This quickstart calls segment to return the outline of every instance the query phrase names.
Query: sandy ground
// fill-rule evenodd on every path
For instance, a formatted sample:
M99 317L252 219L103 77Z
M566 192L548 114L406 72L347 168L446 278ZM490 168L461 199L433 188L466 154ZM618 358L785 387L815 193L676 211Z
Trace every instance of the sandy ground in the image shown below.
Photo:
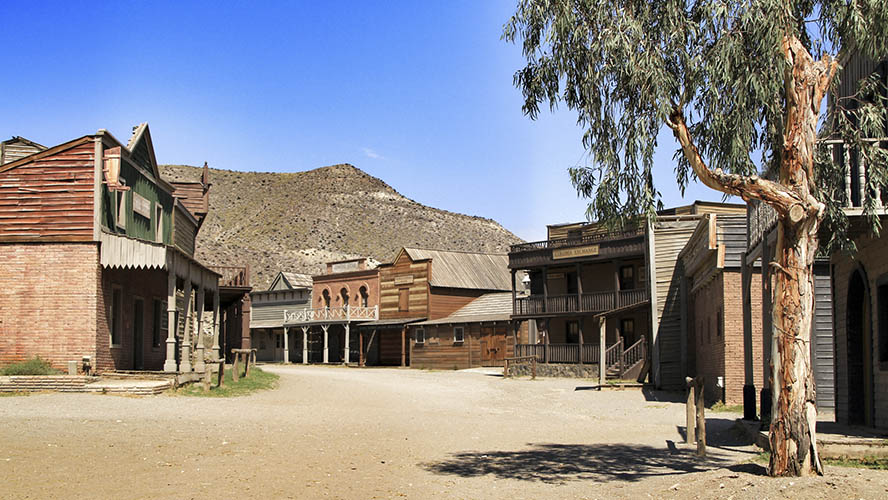
M708 459L698 460L682 443L684 407L665 393L588 390L592 382L564 379L510 380L476 371L450 372L330 367L267 366L282 377L278 389L240 398L219 399L176 396L130 397L77 394L45 394L0 398L0 498L457 498L476 499L597 498L888 498L888 473L834 467L822 478L770 479L762 466L749 462L757 451L738 442L730 430L735 414L709 414L707 430L711 445Z

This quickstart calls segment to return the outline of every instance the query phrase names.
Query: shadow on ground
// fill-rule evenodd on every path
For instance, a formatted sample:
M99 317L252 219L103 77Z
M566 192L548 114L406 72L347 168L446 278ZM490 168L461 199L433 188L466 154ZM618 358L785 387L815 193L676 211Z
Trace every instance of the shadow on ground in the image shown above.
M419 464L423 468L438 475L453 475L468 478L491 474L501 479L514 479L555 483L579 480L634 482L650 477L671 475L703 471L728 465L728 460L712 457L702 459L695 457L692 451L670 447L664 449L641 445L609 444L584 445L575 444L530 444L528 449L512 451L460 452L443 461Z

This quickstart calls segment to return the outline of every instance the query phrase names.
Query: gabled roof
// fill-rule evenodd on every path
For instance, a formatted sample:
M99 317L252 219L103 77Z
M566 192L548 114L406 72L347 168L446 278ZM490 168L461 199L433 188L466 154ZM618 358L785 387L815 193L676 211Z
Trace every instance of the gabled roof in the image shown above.
M308 289L312 288L313 282L311 275L291 272L281 271L274 279L269 287L269 290L298 289Z
M450 288L485 290L511 290L511 276L508 267L508 254L492 254L423 249L404 247L394 259L396 261L404 251L412 261L432 260L431 276L429 282L430 286Z
M477 298L448 316L443 318L421 322L415 326L446 324L465 323L488 322L498 322L509 321L512 310L512 300L511 293L498 292L485 294Z

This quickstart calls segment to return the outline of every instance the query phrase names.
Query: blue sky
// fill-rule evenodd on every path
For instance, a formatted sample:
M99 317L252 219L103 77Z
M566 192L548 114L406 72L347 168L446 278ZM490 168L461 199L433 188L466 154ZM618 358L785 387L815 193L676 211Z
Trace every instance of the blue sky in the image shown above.
M512 85L512 75L523 63L519 47L500 40L502 27L514 9L514 1L382 2L295 2L279 3L225 2L32 2L17 6L20 22L5 23L0 38L6 57L0 85L0 138L20 135L49 146L105 128L124 141L135 124L149 121L159 163L203 164L230 170L294 172L346 161L383 180L409 198L438 208L495 219L525 240L544 239L546 224L583 220L586 202L578 198L570 183L566 168L587 162L580 140L582 133L570 112L543 113L535 122L521 114L521 93ZM719 194L700 185L691 186L683 200L675 186L672 156L676 146L668 132L662 132L655 181L668 206L699 199L721 200Z

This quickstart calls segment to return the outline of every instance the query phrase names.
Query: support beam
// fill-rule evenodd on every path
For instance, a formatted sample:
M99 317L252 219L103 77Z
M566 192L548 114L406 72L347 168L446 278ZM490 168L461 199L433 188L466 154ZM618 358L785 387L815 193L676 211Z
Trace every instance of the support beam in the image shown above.
M329 363L329 342L328 330L329 326L328 324L321 325L323 332L323 363L325 364Z
M284 326L283 332L284 330L283 337L283 363L288 365L289 361L289 353L288 332L288 328Z
M197 294L197 299L195 304L196 308L196 313L194 318L197 343L195 351L195 358L194 369L198 372L203 372L206 370L205 359L205 350L202 317L205 307L205 290L203 280L202 275Z
M517 314L516 293L516 270L512 268L511 273L511 278L512 300L512 313L513 315Z
M548 267L543 267L543 274L542 278L543 284L544 299L543 304L543 312L547 312L548 302Z
M598 316L599 326L599 386L603 387L606 383L606 316Z
M744 257L741 262L741 284L742 306L744 362L744 385L743 392L744 420L755 420L757 416L756 407L756 391L754 383L754 365L752 325L751 296L752 272Z
M185 280L184 308L183 313L185 321L184 326L180 368L180 372L192 372L191 353L192 344L191 340L193 315L192 311L193 305L192 296L193 292L189 265L189 270L188 275Z
M220 306L219 291L217 287L213 294L213 335L212 358L215 362L221 359L220 354L220 344L219 340L220 328Z
M302 326L303 338L303 357L302 364L309 364L308 336L309 326Z
M250 327L251 311L251 299L249 294L245 294L241 301L242 305L241 310L241 349L250 349L251 347Z
M176 330L177 326L176 315L176 286L175 263L174 256L168 260L167 307L167 323L166 356L164 363L164 372L177 373L176 352Z
M401 330L401 367L406 367L406 325Z
M359 366L365 366L364 349L363 334L363 330L359 330Z
M348 322L346 322L345 327L344 352L344 363L349 365L350 361L350 327Z

